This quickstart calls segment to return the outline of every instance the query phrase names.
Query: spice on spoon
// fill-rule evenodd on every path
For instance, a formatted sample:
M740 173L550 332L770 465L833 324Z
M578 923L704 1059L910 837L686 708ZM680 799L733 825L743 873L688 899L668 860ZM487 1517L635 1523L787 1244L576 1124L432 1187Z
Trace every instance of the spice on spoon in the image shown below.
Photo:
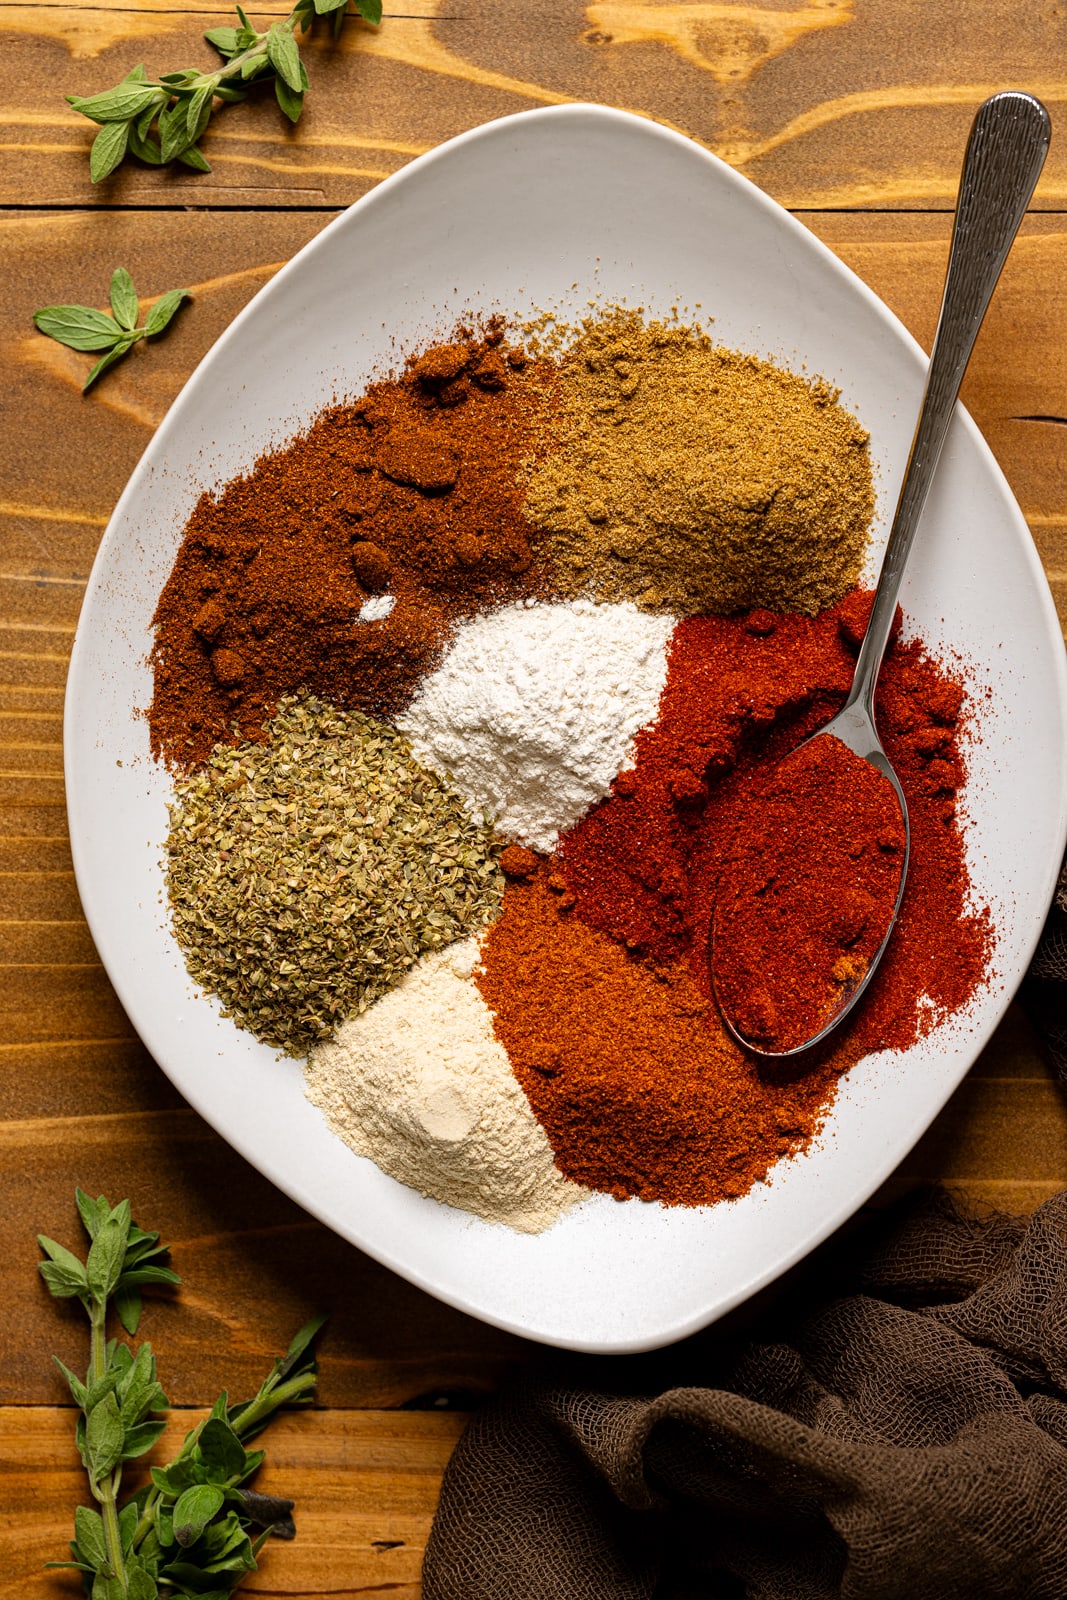
M783 1053L814 1039L863 980L893 919L906 853L905 830L896 793L888 779L832 735L806 743L773 768L751 796L751 805L719 880L712 934L714 984L719 1005L740 1035L755 1046Z

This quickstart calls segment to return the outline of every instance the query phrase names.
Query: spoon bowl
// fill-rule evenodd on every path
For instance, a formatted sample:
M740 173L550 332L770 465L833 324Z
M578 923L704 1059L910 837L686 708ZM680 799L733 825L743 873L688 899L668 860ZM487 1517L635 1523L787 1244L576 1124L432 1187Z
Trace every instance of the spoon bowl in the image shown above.
M726 909L722 885L713 920L709 954L712 990L726 1029L749 1051L774 1059L800 1055L822 1042L855 1008L872 980L892 934L904 894L910 845L907 806L902 787L882 746L875 722L875 689L892 627L904 572L974 343L996 284L1043 167L1050 140L1050 117L1036 97L1008 90L990 97L977 109L962 168L942 302L919 415L865 635L846 702L834 719L798 749L805 750L832 736L887 780L896 796L904 826L903 865L894 901L879 944L852 978L839 983L833 970L826 973L827 1008L807 1036L781 1049L739 1018L736 999L726 995L722 969L737 968L737 952L728 943L737 924ZM748 1000L753 1016L778 1017L776 997L769 992ZM752 877L747 890L753 898L764 891ZM765 864L755 859L755 869L764 876ZM780 771L798 755L796 750L781 765Z
M896 885L887 919L875 928L875 948L856 962L842 949L845 971L833 974L833 1000L825 1010L825 1021L799 1043L774 1046L755 1028L742 1022L742 1007L734 1003L713 958L711 972L715 1000L728 1032L741 1046L766 1058L781 1060L805 1054L821 1043L858 1002L873 978L893 932L903 899L911 848L911 834L906 799L900 781L880 741L873 722L862 705L850 704L782 761L773 774L780 778L800 757L809 767L818 765L823 750L829 755L834 741L872 768L890 787L902 825L903 845L893 856L898 865ZM711 946L713 955L717 942L730 937L730 923L726 912L727 896L721 887L713 921ZM843 903L848 897L850 886L846 880L852 863L846 860L836 862L835 890ZM853 892L863 892L859 885L861 864L857 861ZM752 1017L751 990L744 1010ZM786 853L793 854L787 839Z

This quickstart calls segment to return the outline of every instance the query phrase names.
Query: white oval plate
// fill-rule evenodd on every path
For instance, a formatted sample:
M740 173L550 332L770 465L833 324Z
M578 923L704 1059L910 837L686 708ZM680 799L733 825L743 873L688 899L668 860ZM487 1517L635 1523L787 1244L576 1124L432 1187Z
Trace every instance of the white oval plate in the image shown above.
M587 1351L620 1352L659 1346L707 1324L795 1263L861 1205L907 1153L958 1084L993 1031L1029 961L1050 896L1067 829L1067 670L1054 608L1020 511L970 417L958 411L908 574L903 602L912 627L931 643L963 652L983 690L966 794L969 858L977 901L992 907L998 933L994 978L965 1016L907 1052L867 1058L844 1081L822 1139L741 1200L693 1211L596 1196L541 1237L522 1236L421 1198L348 1151L304 1097L300 1064L277 1057L195 995L165 922L160 859L170 781L148 756L150 618L200 489L222 483L299 429L335 394L357 393L373 373L471 307L523 314L553 304L578 316L593 296L659 311L700 305L723 342L832 379L869 431L880 477L882 534L908 448L926 363L918 347L884 305L803 227L746 180L689 141L650 122L593 105L534 111L486 125L413 162L333 222L258 294L200 365L157 432L116 508L93 569L75 643L66 702L65 763L74 864L87 918L108 973L145 1045L194 1107L255 1166L315 1216L403 1276L464 1311L534 1339Z

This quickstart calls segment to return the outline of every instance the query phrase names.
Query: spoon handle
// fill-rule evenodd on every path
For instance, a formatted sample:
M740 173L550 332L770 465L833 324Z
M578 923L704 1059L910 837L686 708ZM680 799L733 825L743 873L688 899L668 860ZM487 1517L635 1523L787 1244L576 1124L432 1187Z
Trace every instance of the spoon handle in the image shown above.
M870 623L858 660L849 705L861 702L872 717L875 684L894 616L898 593L915 532L954 410L959 388L991 296L1040 174L1048 149L1051 129L1047 111L1033 95L1006 90L984 101L976 114L966 150L959 187L948 267L924 394L877 587Z

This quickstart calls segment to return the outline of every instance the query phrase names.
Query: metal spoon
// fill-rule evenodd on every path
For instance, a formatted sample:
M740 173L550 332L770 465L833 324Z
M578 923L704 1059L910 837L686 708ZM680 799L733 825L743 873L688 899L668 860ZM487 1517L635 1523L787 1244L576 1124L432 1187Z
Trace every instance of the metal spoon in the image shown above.
M948 267L924 394L867 628L845 706L812 739L834 736L888 779L898 799L905 830L903 865L891 921L861 981L853 988L819 1031L801 1044L782 1051L768 1050L745 1037L724 1010L715 983L714 939L711 954L713 991L727 1030L749 1050L778 1059L799 1055L824 1039L853 1010L870 982L889 941L902 900L910 850L910 832L905 796L879 738L874 719L874 695L906 564L980 325L1041 171L1050 141L1050 120L1044 106L1030 94L1006 90L984 101L974 118L961 174Z

